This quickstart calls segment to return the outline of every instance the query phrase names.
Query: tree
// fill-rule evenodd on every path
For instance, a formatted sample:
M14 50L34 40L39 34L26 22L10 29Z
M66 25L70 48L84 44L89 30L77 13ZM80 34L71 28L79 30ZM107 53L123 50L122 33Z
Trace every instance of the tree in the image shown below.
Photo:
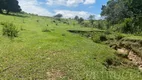
M7 11L7 14L9 14L9 12L20 12L21 10L21 9L17 0L5 0L6 2L5 10Z
M6 4L5 0L0 0L0 13L3 13L2 9L4 9L4 7Z
M76 15L74 19L77 20L80 18L77 16Z
M84 20L81 16L78 20L78 23L82 23Z
M58 14L53 17L58 18L60 18L64 16L62 14Z
M138 1L134 0L130 0L129 4L130 2L129 7L129 9L133 12L135 16L138 15L142 15L142 0L136 0Z
M0 0L0 13L3 13L3 10L6 10L7 12L8 15L9 13L10 12L20 12L21 10L20 6L19 5L17 0Z
M91 24L92 26L95 20L95 15L91 15L89 16L89 20Z
M142 19L141 15L142 17L142 0L109 0L107 3L107 5L103 5L102 8L101 16L102 15L103 17L104 15L106 19L110 25L121 24L123 24L122 30L127 33L128 32L134 33L137 32L141 32L142 30L141 23Z
M129 12L129 8L127 0L109 0L107 3L107 5L103 5L102 8L102 10L101 15L104 16L105 16L109 23L114 24L116 24L120 22L124 21L125 18L130 18L132 14L130 10Z

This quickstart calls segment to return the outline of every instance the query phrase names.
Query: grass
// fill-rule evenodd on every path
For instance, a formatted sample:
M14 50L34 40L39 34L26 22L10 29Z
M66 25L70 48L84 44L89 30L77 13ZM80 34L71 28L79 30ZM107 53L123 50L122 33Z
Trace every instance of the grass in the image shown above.
M2 36L2 25L0 25L0 75L0 79L5 80L17 80L21 79L26 80L50 80L48 79L55 80L141 80L142 77L140 73L137 69L130 68L128 67L122 66L118 68L107 70L103 63L108 57L113 57L115 52L114 50L105 45L95 43L91 40L76 34L69 33L67 30L75 29L86 30L92 30L88 28L84 28L78 25L79 24L74 25L72 24L76 21L70 20L69 25L65 24L61 22L58 22L58 26L54 23L52 18L46 18L35 16L27 15L27 17L20 17L12 16L0 15L0 22L11 22L16 25L19 30L22 28L17 37L12 40L4 36ZM51 31L49 32L43 32L41 31L45 28L49 30Z

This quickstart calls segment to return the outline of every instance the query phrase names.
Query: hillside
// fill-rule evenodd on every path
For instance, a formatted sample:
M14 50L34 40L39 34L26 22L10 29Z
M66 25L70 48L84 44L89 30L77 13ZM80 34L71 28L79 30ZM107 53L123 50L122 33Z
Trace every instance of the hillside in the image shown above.
M107 45L93 42L92 40L83 36L81 36L77 34L70 33L68 30L98 31L98 29L93 28L88 28L80 26L75 20L65 19L61 19L63 20L59 21L55 19L47 17L42 17L24 14L20 16L4 15L0 15L0 23L12 23L15 25L19 32L17 37L13 39L9 39L8 37L2 35L3 33L2 34L3 25L0 25L0 75L0 79L5 80L20 80L18 79L27 80L81 80L134 80L140 80L142 79L141 72L136 68L138 67L128 65L110 66L110 68L106 67L105 63L110 59L116 57L115 52L116 54L116 51ZM131 36L125 37L131 39L134 37L130 35ZM141 37L135 37L138 39L142 39Z

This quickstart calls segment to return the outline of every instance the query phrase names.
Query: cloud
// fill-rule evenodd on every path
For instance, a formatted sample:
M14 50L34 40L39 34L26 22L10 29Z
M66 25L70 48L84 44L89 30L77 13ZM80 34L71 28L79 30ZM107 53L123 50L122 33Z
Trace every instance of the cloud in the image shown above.
M62 0L47 0L46 4L48 5L52 5L56 3L56 5L65 5L66 3L66 1Z
M96 1L97 0L85 0L84 4L94 4Z
M40 6L41 2L40 4L37 0L18 0L19 2L20 7L21 5L22 10L28 13L39 14L37 15L46 16L52 16L52 13L51 13L46 9Z
M81 3L83 3L83 0L68 0L67 2L67 6L76 6Z
M74 18L76 16L83 17L81 18L88 19L89 16L91 15L95 15L95 17L97 20L102 18L100 17L102 16L95 14L83 11L77 11L63 10L55 10L55 12L54 10L55 14L62 14L63 16L63 18Z
M21 7L23 11L28 12L26 13L30 13L37 14L43 16L54 16L55 14L59 14L59 13L63 15L64 18L74 18L77 14L77 16L82 17L85 19L86 19L91 15L95 15L96 19L101 19L101 16L96 14L91 13L84 11L78 11L64 10L58 10L60 9L56 10L53 10L53 12L50 12L45 8L40 5L44 3L38 2L38 0L18 0ZM48 5L54 5L52 4L56 2L53 1L59 1L55 3L59 5L63 5L68 4L66 5L70 6L74 4L74 5L78 5L78 4L83 2L84 0L52 0L48 0ZM93 1L90 0L90 2L83 3L85 4L89 3L90 5L91 1L93 4ZM89 1L87 0L85 0L85 1Z
M78 6L80 4L93 4L97 1L95 0L45 0L47 1L46 4L51 6L52 5L58 5L71 7L72 6Z

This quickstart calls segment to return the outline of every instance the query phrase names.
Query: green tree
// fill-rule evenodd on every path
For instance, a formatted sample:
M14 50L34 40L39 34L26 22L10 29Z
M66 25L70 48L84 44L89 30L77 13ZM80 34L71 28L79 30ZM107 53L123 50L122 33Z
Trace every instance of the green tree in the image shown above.
M74 19L77 20L80 18L77 16L76 15Z
M109 0L107 3L107 5L103 5L102 8L101 16L102 15L103 17L104 15L109 24L113 25L117 24L124 23L124 26L122 30L126 32L127 34L127 30L130 34L130 32L132 33L136 32L140 31L138 32L142 31L141 23L142 19L141 21L142 17L141 19L142 13L142 0ZM129 20L126 20L127 19Z
M20 12L21 10L21 9L17 0L5 0L6 2L5 9L7 12L8 15L9 13L10 12Z
M6 10L7 12L8 15L9 13L10 12L20 12L21 10L20 6L19 5L17 0L0 0L0 13L3 13L3 10Z
M91 15L89 16L89 20L91 24L92 26L95 20L95 15Z
M118 22L122 22L126 19L124 18L130 18L138 16L141 16L142 14L142 0L109 0L107 3L107 5L103 5L102 8L102 10L101 15L106 17L106 18L110 23L115 24L120 23Z
M0 13L3 13L3 11L2 11L4 8L6 4L6 1L4 0L0 0Z
M130 5L129 3L129 9L133 12L134 16L139 15L137 16L142 15L142 0L129 0Z
M58 18L60 18L64 16L62 14L58 14L53 17Z
M84 20L81 16L78 20L78 22L79 24L83 22Z

